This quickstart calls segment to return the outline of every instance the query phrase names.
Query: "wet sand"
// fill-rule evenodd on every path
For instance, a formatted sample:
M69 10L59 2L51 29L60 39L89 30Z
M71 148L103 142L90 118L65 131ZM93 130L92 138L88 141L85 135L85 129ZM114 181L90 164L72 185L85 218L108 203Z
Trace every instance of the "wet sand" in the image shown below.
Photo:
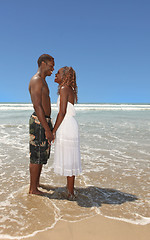
M103 240L137 240L148 240L150 236L150 224L144 225L137 225L120 221L106 218L102 216L98 215L81 221L75 222L60 221L56 224L54 228L43 232L37 233L35 236L27 238L21 238L24 240L43 240L41 239L47 240L51 239L55 240L59 239L63 240L68 239L75 240L73 239L86 240L92 240L90 239L98 240L102 239Z

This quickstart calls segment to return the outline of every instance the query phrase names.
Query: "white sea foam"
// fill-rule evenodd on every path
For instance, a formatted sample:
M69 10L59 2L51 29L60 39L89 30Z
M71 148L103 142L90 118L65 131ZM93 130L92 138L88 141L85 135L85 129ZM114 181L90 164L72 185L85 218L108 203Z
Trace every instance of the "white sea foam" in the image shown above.
M75 104L75 107L77 111L92 110L119 110L128 111L132 110L133 111L146 110L150 110L150 104L82 104L78 103L80 104ZM8 103L0 103L0 110L6 111L7 110L18 110L16 111L23 110L33 110L33 105L31 104L22 104ZM52 105L52 110L56 110L57 108L57 106L54 102Z
M150 105L146 105L140 104L142 105L122 104L78 104L76 105L75 106L76 110L100 110L98 111L105 110L113 110L117 111L115 110L131 111L148 110L150 110Z
M145 225L150 224L150 217L146 218L148 217L144 217L140 215L138 215L136 216L142 218L140 219L135 220L131 219L121 218L113 217L105 215L106 218L112 219L125 222L130 223L136 225Z
M143 150L138 150L138 152L146 155L150 156L150 152L147 152Z
M56 219L56 220L51 226L41 230L35 231L31 234L20 236L14 236L14 237L10 235L6 234L0 234L0 239L13 239L17 240L15 239L20 240L26 238L34 237L37 233L44 232L51 229L55 227L56 223L61 219ZM5 225L4 227L6 227Z

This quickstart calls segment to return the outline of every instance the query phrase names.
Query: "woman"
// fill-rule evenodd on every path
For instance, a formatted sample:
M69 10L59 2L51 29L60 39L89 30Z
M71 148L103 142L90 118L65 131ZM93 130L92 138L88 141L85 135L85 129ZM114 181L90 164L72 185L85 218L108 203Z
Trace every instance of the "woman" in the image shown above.
M78 126L77 122L74 117L75 113L74 103L77 102L77 93L76 76L75 72L72 67L64 67L59 70L55 76L55 82L59 83L58 90L59 95L57 103L59 108L59 112L57 116L56 122L54 127L53 132L55 139L54 167L54 172L63 176L67 176L67 187L68 199L74 199L74 188L75 176L81 174L81 165L80 154L79 139Z

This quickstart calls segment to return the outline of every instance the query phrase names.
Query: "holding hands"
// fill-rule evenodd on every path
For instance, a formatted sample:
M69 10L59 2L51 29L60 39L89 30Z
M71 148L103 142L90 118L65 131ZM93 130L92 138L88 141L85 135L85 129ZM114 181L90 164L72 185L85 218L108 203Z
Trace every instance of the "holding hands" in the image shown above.
M51 132L49 128L49 131L45 131L45 133L46 139L47 139L49 144L51 145L51 141L55 140L54 139L52 132Z
M52 133L53 135L53 144L54 142L56 137L56 133L53 129Z

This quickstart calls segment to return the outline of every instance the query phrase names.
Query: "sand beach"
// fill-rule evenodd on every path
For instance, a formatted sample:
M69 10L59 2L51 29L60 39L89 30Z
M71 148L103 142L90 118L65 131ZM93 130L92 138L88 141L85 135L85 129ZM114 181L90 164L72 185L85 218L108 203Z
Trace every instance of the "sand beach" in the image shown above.
M47 240L52 239L56 240L63 239L61 240L69 239L73 240L77 239L82 240L101 240L99 239L106 240L125 240L129 239L136 240L148 240L150 236L150 224L145 225L143 226L135 225L130 223L126 223L121 221L106 218L98 215L78 222L76 222L59 221L55 227L55 228L42 232L37 233L35 236L24 238L21 239L26 240L43 240L41 239Z

